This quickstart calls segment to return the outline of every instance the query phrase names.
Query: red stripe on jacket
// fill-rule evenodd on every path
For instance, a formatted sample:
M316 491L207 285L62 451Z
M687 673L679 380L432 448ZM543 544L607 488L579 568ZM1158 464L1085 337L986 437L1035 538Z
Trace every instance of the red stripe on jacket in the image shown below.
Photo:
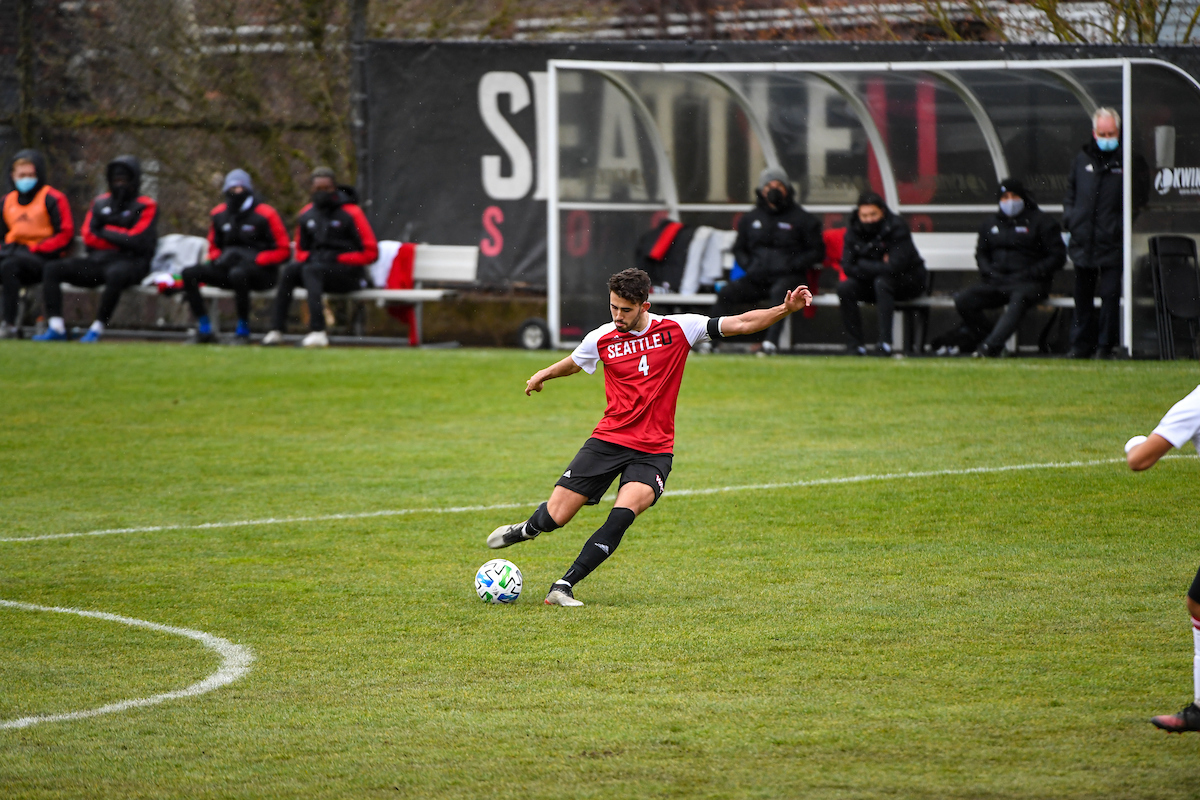
M342 207L353 219L363 247L361 251L341 253L337 258L338 263L349 266L367 266L374 263L378 258L378 247L375 235L360 207L354 204L347 204Z
M256 264L265 267L277 265L287 260L291 255L291 248L285 227L277 211L272 207L266 204L258 204L255 210L267 219L276 247L268 250L260 251L256 258Z
M53 187L48 187L47 199L53 198L59 218L59 229L53 236L43 240L30 248L30 252L46 254L52 254L65 249L70 245L74 237L75 230L70 206L64 194Z

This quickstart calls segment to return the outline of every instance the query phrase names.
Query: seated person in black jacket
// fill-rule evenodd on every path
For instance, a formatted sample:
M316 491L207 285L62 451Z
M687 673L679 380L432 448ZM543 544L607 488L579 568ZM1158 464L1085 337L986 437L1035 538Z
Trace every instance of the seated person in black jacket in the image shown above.
M43 279L43 297L48 329L32 339L36 341L67 340L63 311L62 282L82 287L103 287L96 319L79 342L98 342L109 323L123 291L140 283L149 273L157 242L157 205L154 199L140 194L141 167L137 158L128 155L117 157L106 166L108 191L94 198L81 229L87 252L85 257L60 260L46 264Z
M850 354L865 355L861 317L858 306L859 301L874 303L878 314L879 334L876 354L885 356L892 354L892 326L895 301L913 299L926 289L926 272L924 262L914 246L908 224L900 217L888 210L882 197L873 192L865 192L858 199L857 208L851 215L845 235L842 262L846 280L839 284L838 295Z
M737 237L732 249L737 262L745 272L745 276L724 286L719 293L713 316L734 314L736 307L767 301L774 305L782 303L788 291L806 280L808 268L818 267L824 258L825 250L820 221L796 203L787 175L782 170L767 168L760 175L755 209L743 215L737 225ZM782 326L781 322L769 327L762 351L767 354L776 352Z
M1066 252L1059 223L1051 216L1040 210L1030 194L1018 180L1006 179L998 186L999 212L981 225L976 252L976 261L982 277L982 283L957 293L954 299L970 341L979 342L975 355L982 357L997 357L1003 354L1006 341L1015 333L1025 313L1047 297L1053 275L1065 264ZM1007 306L994 326L985 314L984 310Z

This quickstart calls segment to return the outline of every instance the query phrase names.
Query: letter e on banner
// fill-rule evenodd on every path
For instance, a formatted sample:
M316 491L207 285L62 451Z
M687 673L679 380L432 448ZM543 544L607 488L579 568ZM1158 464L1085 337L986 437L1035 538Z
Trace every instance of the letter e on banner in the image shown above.
M482 217L482 225L488 238L481 239L479 247L482 254L487 257L497 257L503 250L503 236L498 225L504 221L504 215L502 209L495 205L485 208Z
M504 150L511 164L511 176L502 175L502 157L498 155L484 155L481 160L483 189L492 200L513 200L525 197L533 185L533 163L529 148L501 111L499 98L504 94L510 98L510 114L517 114L530 105L530 92L525 80L519 73L495 71L484 74L478 86L478 101L481 118L489 131Z

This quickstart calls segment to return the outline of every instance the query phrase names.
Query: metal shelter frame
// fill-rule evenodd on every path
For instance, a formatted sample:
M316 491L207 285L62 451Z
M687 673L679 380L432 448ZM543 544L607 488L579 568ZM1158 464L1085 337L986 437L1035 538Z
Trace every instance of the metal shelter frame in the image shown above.
M885 201L899 213L993 212L994 205L918 205L901 203L895 174L883 137L865 101L846 78L859 73L924 73L955 93L968 109L984 139L998 182L1009 175L1002 142L984 105L957 73L987 71L1038 71L1052 78L1075 97L1088 118L1100 104L1070 70L1121 69L1123 137L1124 257L1121 344L1132 353L1133 285L1132 136L1125 135L1132 123L1132 66L1153 65L1182 74L1200 93L1200 82L1178 66L1155 58L1099 58L1028 61L995 60L933 62L792 63L698 63L620 62L554 59L547 61L548 107L543 134L548 142L547 253L548 317L553 346L560 347L560 210L638 211L665 210L678 220L680 212L733 211L748 209L749 204L680 203L669 156L654 116L625 76L630 73L684 74L704 77L725 91L746 117L768 167L780 166L768 128L740 87L726 77L731 73L788 73L809 76L823 81L844 99L864 131L878 167ZM591 71L601 75L628 99L648 135L658 169L663 202L572 202L559 199L559 123L558 83L560 70ZM806 207L816 213L848 211L850 206L813 204ZM1046 211L1062 212L1062 205L1043 204Z

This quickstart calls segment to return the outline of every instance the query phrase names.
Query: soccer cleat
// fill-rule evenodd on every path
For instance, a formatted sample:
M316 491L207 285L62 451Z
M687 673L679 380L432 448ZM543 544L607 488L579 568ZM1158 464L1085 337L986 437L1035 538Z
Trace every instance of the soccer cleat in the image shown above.
M541 532L535 532L531 535L525 534L526 522L502 526L494 530L487 538L487 546L492 549L500 549L535 538Z
M31 340L34 341L66 341L68 337L65 332L61 333L51 328L47 328L43 333L33 336Z
M1155 716L1150 720L1153 725L1169 732L1181 733L1185 731L1200 731L1200 708L1193 702L1176 714Z
M319 347L329 347L329 341L326 331L321 331L313 331L306 335L301 342L301 346L306 348Z
M562 582L558 582L554 584L544 600L544 604L549 605L557 605L567 607L579 607L584 605L582 602L574 598L571 586Z
M281 344L283 340L283 337L281 332L277 330L272 330L265 335L261 343L264 346L273 346Z
M101 333L98 331L89 329L78 341L81 343L95 343L101 341Z

